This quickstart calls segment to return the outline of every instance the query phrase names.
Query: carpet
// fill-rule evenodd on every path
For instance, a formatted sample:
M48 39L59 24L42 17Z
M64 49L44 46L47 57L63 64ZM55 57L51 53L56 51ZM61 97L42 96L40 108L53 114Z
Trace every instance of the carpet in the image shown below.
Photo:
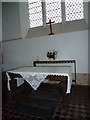
M90 107L89 102L90 98L89 95L90 87L84 86L74 85L76 86L72 86L72 90L71 93L68 97L68 105L63 109L61 109L58 105L53 115L53 119L52 120L61 120L63 119L66 120L64 119L69 120L82 120L80 119L85 120L90 119ZM10 96L8 96L3 104L2 109L2 120L51 120L51 118L50 119L39 117L32 115L31 115L28 113L22 112L21 110L21 112L17 110L17 111L14 109L16 105L16 102L13 100L12 99Z

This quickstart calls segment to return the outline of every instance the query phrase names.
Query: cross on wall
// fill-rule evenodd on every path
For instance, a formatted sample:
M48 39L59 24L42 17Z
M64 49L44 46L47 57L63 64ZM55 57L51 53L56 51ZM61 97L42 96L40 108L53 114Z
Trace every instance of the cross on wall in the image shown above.
M45 24L49 24L50 29L49 27L50 30L49 35L53 35L54 33L52 31L52 23L55 23L51 21L51 18L48 23Z

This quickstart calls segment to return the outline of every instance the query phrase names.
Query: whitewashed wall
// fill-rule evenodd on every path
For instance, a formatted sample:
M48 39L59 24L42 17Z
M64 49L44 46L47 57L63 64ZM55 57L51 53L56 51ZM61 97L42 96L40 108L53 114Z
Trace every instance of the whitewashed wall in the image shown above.
M88 71L88 30L79 31L75 32L70 32L59 34L55 34L51 36L46 35L46 36L30 38L17 40L11 41L7 41L7 40L20 38L22 37L23 39L26 35L28 31L29 27L28 20L28 16L26 8L27 4L26 3L24 4L15 3L11 2L13 3L3 3L3 9L2 13L3 21L3 44L3 58L4 68L5 70L14 68L27 65L31 66L33 61L36 60L36 56L38 56L40 60L47 60L46 53L46 51L56 49L58 52L57 60L66 59L75 59L77 63L77 72L80 73L87 73Z
M1 71L2 73L1 64L1 50L2 52L1 48L2 36L2 3L0 1L0 120L1 120L2 116L2 74Z
M66 59L75 59L77 63L77 72L80 73L87 73L88 71L88 30L86 30L84 31L72 32L63 34L59 34L50 36L46 36L34 38L12 41L3 42L3 60L5 69L11 69L13 68L27 65L32 66L32 63L35 59L36 61L36 56L38 56L40 60L47 60L46 53L46 51L55 49L56 51L57 49L58 53L57 60Z
M2 33L3 32L2 38L3 36L3 41L12 39L25 38L28 32L30 24L29 26L28 8L27 6L28 6L27 2L18 2L20 3L16 2L3 2L2 7L2 20L3 18L2 22L3 29Z
M90 87L90 14L88 14L88 22L89 26L88 35L88 73L89 71L88 79L88 83ZM88 13L90 10L90 1L88 7Z
M22 38L25 38L27 34L30 27L29 20L29 16L28 7L28 3L26 2L20 2L19 5L19 10L20 20L21 34Z
M89 66L88 64L89 69L88 67L89 71L90 74L90 15L89 13L88 18L89 29L88 32L88 39L89 37L88 42L88 52L89 50L88 55L89 58L88 61ZM88 10L89 12L90 10L90 3L89 1ZM89 83L90 85L90 81L89 79Z
M0 43L2 40L2 3L0 1Z
M1 53L2 55L2 3L0 1L0 71L1 73L1 68L2 58Z
M19 3L17 2L3 2L2 5L2 29L3 27L2 32L3 34L2 35L3 41L6 40L14 39L21 38L20 20L19 9Z

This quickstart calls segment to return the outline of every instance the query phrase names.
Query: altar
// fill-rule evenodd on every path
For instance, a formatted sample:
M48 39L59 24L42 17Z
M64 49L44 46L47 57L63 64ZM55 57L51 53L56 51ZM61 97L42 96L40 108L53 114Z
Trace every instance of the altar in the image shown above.
M21 77L24 79L19 78L16 76L15 79L17 79L17 86L21 85L24 81L24 80L28 82L34 90L38 90L37 89L42 82L47 83L45 82L49 82L47 76L53 75L53 77L55 76L59 77L57 76L67 76L68 80L67 85L67 89L66 93L70 93L71 90L72 80L71 67L69 66L65 67L61 66L63 67L56 66L58 67L54 66L48 66L50 67L45 66L43 67L24 67L9 71L7 71L8 81L8 87L10 91L10 87L9 82L12 78L10 78L10 73L14 73L16 75L18 74L22 76ZM58 80L59 82L59 79Z
M6 71L8 83L8 88L12 95L12 96L17 102L18 103L16 108L15 108L16 110L29 113L31 115L38 116L43 118L43 117L47 118L52 119L56 109L57 109L57 106L60 106L61 108L62 109L67 106L68 102L67 97L71 92L72 81L72 77L71 66L62 66L62 67L58 65L59 66L39 66L35 65L37 66L25 66L15 69L7 71Z

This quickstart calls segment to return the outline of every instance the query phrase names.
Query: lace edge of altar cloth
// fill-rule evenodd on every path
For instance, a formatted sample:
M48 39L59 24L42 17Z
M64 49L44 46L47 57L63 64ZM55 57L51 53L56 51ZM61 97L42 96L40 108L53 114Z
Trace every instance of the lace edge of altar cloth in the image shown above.
M22 78L29 83L34 90L37 90L40 85L42 82L47 83L48 82L47 78L45 81L46 76L50 74L50 75L54 75L67 76L68 78L67 86L67 90L66 93L70 93L71 86L72 82L71 83L70 76L66 73L44 73L40 72L42 73L32 72L11 72L9 73L14 73L19 74L23 77L21 78L14 78L17 79L22 79ZM8 73L10 72L5 73L7 74L8 82L8 89L10 92L10 86L9 82L11 79ZM18 84L17 86L19 86Z

